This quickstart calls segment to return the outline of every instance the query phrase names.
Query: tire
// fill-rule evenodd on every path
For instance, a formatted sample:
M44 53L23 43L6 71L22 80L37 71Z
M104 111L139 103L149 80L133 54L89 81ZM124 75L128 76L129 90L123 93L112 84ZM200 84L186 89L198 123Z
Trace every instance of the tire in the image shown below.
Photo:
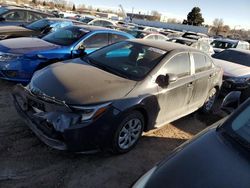
M201 113L202 112L206 114L211 113L213 109L214 105L218 95L218 90L215 88L214 88L210 90L209 93L209 94L206 100L201 109Z
M140 112L136 111L132 111L132 112L126 114L123 118L121 122L116 129L112 140L112 152L115 154L120 154L125 153L129 151L134 148L141 136L144 129L144 117Z

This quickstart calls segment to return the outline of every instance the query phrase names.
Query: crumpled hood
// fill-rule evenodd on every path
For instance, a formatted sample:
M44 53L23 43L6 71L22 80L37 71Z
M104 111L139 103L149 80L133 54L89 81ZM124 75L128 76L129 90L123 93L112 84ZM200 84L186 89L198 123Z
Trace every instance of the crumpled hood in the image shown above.
M1 26L0 33L0 35L5 33L14 32L21 32L30 31L30 30L24 27L18 26Z
M37 89L41 92L51 97L54 97L59 100L65 101L69 104L83 104L96 103L118 99L119 99L127 95L136 85L136 81L132 81L115 75L102 70L98 68L88 64L79 59L74 59L76 60L66 61L61 63L57 63L50 66L42 70L37 72L33 77L30 84L30 89Z
M0 52L10 53L17 54L24 54L33 52L38 51L46 50L50 50L58 48L60 48L60 46L50 43L38 38L22 37L23 38L8 39L0 41Z
M222 68L224 72L224 75L229 76L236 77L243 76L241 77L248 76L250 75L250 67L234 63L231 62L218 59L215 59L214 57L214 63L218 66Z

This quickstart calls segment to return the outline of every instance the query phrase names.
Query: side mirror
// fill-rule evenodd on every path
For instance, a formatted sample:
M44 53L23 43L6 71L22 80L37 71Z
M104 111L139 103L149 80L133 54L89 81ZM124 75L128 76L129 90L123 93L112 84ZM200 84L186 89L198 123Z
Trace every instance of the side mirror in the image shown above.
M159 86L163 88L168 86L169 82L168 83L168 78L167 77L163 75L159 75L156 79L156 82Z
M177 75L173 74L166 74L165 76L163 75L159 75L156 80L156 82L160 87L164 87L163 88L168 86L169 84L174 82L177 81L178 77Z
M230 114L231 113L240 105L240 100L241 92L239 91L233 91L231 92L227 95L226 96L223 100L222 104L221 105L221 109L226 112Z
M79 45L78 50L83 51L85 51L86 47L83 43Z

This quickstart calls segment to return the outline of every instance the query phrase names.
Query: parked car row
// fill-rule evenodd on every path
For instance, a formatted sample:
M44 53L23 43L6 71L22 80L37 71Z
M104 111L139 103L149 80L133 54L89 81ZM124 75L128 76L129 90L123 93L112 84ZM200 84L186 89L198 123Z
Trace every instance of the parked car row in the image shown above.
M126 153L135 147L143 132L158 128L198 110L208 113L212 110L217 96L221 90L227 92L235 90L224 99L222 107L226 108L231 107L236 108L241 102L246 100L240 108L227 118L221 120L175 150L173 154L155 166L135 183L133 187L247 187L250 183L249 153L250 137L249 119L250 105L249 95L250 75L250 52L246 50L228 49L215 54L211 57L209 50L210 46L205 49L199 41L205 35L188 32L179 37L172 38L174 42L167 42L170 32L148 27L140 28L134 25L127 27L125 23L111 21L107 23L102 19L91 18L83 24L75 20L54 18L44 18L26 25L11 27L1 27L0 34L0 78L22 83L15 86L12 95L15 107L22 118L42 142L55 149L86 153L107 150L117 154ZM1 22L7 22L10 8L0 7ZM28 11L22 14L28 15Z
M19 82L23 84L31 83L25 88L19 87L22 92L30 92L33 96L32 89L40 95L55 98L60 103L85 107L95 105L89 109L93 116L98 112L100 102L101 110L114 108L119 111L117 121L112 121L123 126L121 121L127 118L125 114L131 110L132 115L134 110L138 116L136 121L140 122L140 128L137 137L133 137L133 128L128 127L124 128L122 133L115 129L115 125L110 124L106 127L107 135L103 132L103 137L98 137L93 142L88 140L83 142L91 143L93 149L111 148L119 154L128 150L117 147L118 140L114 141L115 135L126 134L127 149L129 150L134 146L142 132L175 120L200 108L206 112L210 111L220 90L221 84L224 90L230 81L237 76L225 70L230 63L213 59L200 51L187 46L166 42L167 37L163 34L135 29L125 29L121 25L118 30L81 24L77 21L58 18L45 18L25 26L15 28L33 29L34 33L13 31L14 35L10 35L5 38L18 37L18 32L31 37L12 38L0 41L0 77L7 80ZM99 76L101 80L92 78L84 71L91 72L92 67L89 71L85 64L95 67L125 79L122 81L108 76L109 84L104 85L105 77ZM204 35L187 32L180 37L175 39L177 43L183 43L178 41L194 42L205 36ZM73 63L72 68L77 66L77 71L83 68L83 78L79 77L71 78L66 76L66 69L60 67L68 67L71 73L75 71L69 67ZM49 126L53 129L53 133L59 137L65 139L64 131L67 127L62 130L60 126L66 126L62 124L58 127L52 121ZM79 88L92 88L87 83L95 81L93 92L89 89L86 98L91 96L92 100L79 100L86 95L85 91ZM47 76L39 76L44 88L31 88L39 74ZM125 108L110 104L120 104L119 100L126 102L132 98L137 98ZM45 113L44 107L40 108L31 105L31 109L35 112ZM123 89L113 85L113 81L124 83ZM245 77L247 70L242 68L244 80L247 86L249 80ZM148 109L146 103L154 104L155 108L153 112ZM52 74L56 72L60 75L48 75L45 70L53 70ZM80 116L77 116L78 120L68 116L68 121L79 121ZM135 38L143 38L143 41L139 40L120 42ZM105 85L103 89L96 90L96 86ZM70 146L72 142L79 142L75 136L75 140L68 141ZM79 151L86 144L79 144L80 149L72 149ZM77 79L79 83L86 83L78 86L74 84ZM113 96L108 91L108 87L112 87ZM68 87L73 98L68 98ZM67 141L58 140L67 147ZM55 91L49 91L49 87L57 88ZM231 79L226 78L225 74L231 74ZM222 69L216 66L222 67L224 72L222 85ZM42 100L38 106L45 106ZM109 142L116 143L116 149ZM62 63L51 65L65 60L69 60ZM94 60L95 54L99 54L98 58ZM47 36L44 32L43 27L48 32ZM58 82L52 82L54 76ZM233 72L238 65L234 64ZM92 121L92 115L87 121ZM107 107L101 103L108 103ZM103 142L104 137L108 143ZM52 136L45 133L46 137ZM41 38L35 38L30 36L36 36ZM93 75L99 75L96 71ZM28 103L24 96L24 102ZM37 134L43 138L43 134ZM112 46L104 47L114 43ZM106 52L109 48L113 50ZM215 54L217 58L221 55ZM63 80L68 84L65 86ZM107 136L112 140L108 141ZM33 125L34 130L37 125ZM77 60L70 59L81 58ZM55 70L64 70L58 72ZM58 88L62 88L61 92ZM58 95L60 93L64 96Z
M110 149L115 153L123 153L132 149L138 141L143 131L147 131L159 127L195 111L200 108L207 112L211 110L222 81L222 70L214 65L212 58L202 52L186 46L161 41L137 40L119 42L100 49L81 58L54 64L35 73L28 87L17 86L14 93L15 105L30 127L42 141L54 148L61 149L66 149L77 152L88 152L98 149Z

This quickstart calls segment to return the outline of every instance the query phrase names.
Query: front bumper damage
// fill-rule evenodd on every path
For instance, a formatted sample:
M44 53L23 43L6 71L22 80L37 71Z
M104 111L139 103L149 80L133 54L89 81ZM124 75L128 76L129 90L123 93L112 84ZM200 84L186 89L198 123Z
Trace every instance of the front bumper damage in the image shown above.
M99 151L100 141L103 136L98 135L97 127L100 127L100 122L91 122L91 121L82 123L80 120L81 116L78 114L72 111L70 107L63 101L59 101L53 98L49 98L45 96L37 96L32 93L27 89L21 85L17 85L14 89L12 94L15 106L18 112L23 118L31 130L36 134L38 138L46 144L53 148L60 150L67 150L75 152L88 153L93 153Z

